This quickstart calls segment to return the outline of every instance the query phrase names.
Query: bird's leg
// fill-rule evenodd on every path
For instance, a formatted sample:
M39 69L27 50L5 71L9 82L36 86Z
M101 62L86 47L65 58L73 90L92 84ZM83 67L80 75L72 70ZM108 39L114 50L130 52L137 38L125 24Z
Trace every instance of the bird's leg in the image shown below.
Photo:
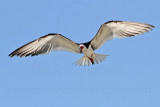
M87 56L91 62L93 66L94 63L95 64L92 58L93 54L92 53L91 58Z

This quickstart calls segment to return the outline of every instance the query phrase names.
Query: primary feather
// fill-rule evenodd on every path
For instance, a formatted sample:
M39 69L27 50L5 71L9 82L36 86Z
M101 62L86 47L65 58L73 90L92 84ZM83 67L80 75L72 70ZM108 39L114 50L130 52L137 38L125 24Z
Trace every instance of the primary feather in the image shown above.
M129 37L137 35L142 34L145 32L148 32L148 30L153 30L151 29L155 27L154 26L147 24L135 22L121 21L110 21L108 22L107 22L101 25L101 26L94 38L90 41L92 46L94 50L99 48L106 42L114 38L122 38Z
M41 54L46 54L52 51L67 51L76 53L80 53L79 46L79 44L74 42L69 39L65 37L60 34L50 34L46 35L29 43L28 43L17 49L10 54L8 55L12 57L16 55L21 57L26 56L33 56Z

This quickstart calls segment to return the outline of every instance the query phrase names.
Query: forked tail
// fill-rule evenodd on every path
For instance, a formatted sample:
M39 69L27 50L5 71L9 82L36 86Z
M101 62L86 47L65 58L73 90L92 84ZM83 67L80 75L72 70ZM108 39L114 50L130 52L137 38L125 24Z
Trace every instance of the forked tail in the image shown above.
M94 57L90 58L86 56L84 56L75 62L77 64L75 65L83 66L87 66L85 65L90 66L91 63L92 65L96 63L98 64L98 63L103 61L104 59L105 61L106 56L107 56L109 55L98 54L94 54Z

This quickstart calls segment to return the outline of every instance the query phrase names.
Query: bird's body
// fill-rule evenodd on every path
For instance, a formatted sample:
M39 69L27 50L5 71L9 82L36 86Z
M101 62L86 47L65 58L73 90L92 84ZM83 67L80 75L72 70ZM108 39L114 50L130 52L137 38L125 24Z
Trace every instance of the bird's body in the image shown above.
M85 46L82 50L82 51L85 57L89 59L92 64L94 64L95 60L95 54L92 48L91 49L91 45L89 45L88 50Z
M151 28L155 27L154 26L147 24L135 22L121 21L110 21L101 25L101 26L94 38L90 41L85 43L76 43L60 34L54 33L46 35L27 44L17 49L10 54L8 55L12 57L16 55L21 57L26 56L33 56L41 54L45 54L50 52L53 51L67 51L77 53L82 53L85 55L77 61L76 62L77 65L79 65L83 66L93 64L101 62L105 59L107 55L99 54L97 54L93 51L97 49L98 49L106 42L114 38L122 38L129 37L137 35L142 34L145 32L148 32L148 30L152 30Z

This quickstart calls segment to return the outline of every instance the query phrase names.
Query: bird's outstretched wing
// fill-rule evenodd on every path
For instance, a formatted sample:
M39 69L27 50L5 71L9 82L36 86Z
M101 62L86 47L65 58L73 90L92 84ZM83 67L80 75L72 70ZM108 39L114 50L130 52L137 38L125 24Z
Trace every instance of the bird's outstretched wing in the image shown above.
M123 21L110 21L108 22L107 22L101 25L101 26L94 38L90 41L91 45L94 50L99 48L106 42L114 38L120 38L129 37L137 35L142 34L145 32L148 32L148 30L153 30L151 29L155 27L154 26L147 24L135 22Z
M40 39L37 39L17 49L10 54L8 55L12 57L16 55L21 57L26 56L33 56L41 54L46 54L52 51L67 51L76 53L80 53L79 44L74 42L60 34L55 33L49 34L39 38Z

